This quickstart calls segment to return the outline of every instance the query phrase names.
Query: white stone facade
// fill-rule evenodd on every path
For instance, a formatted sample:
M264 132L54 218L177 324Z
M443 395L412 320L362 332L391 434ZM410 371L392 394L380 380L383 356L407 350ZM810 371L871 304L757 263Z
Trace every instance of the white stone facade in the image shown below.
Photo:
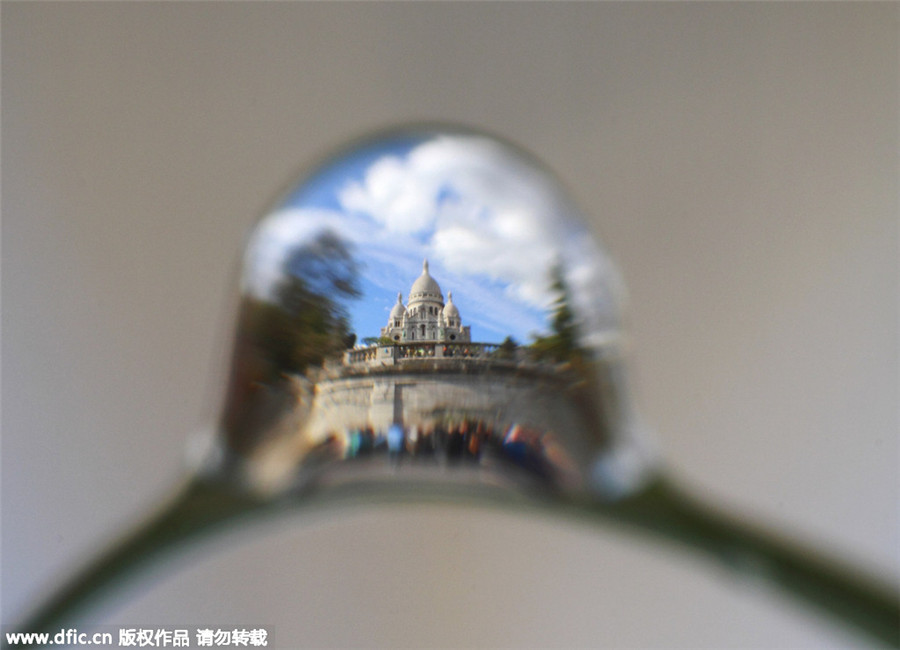
M402 294L398 294L397 302L391 312L387 326L381 329L381 337L402 343L415 342L467 342L471 340L470 327L462 325L458 308L452 303L452 292L448 293L448 299L445 305L440 287L430 274L427 260L424 260L422 273L411 287L408 304L404 306L402 300Z

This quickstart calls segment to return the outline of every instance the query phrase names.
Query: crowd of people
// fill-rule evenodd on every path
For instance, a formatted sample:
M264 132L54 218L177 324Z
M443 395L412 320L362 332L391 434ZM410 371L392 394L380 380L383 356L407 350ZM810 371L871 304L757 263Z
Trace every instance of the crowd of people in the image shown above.
M381 430L367 426L329 435L329 441L342 449L341 456L346 459L361 459L384 456L395 462L426 462L451 464L462 463L508 463L523 469L539 478L552 479L559 469L558 446L552 433L539 431L517 424L499 427L483 420L466 418L453 422L406 426L396 422Z

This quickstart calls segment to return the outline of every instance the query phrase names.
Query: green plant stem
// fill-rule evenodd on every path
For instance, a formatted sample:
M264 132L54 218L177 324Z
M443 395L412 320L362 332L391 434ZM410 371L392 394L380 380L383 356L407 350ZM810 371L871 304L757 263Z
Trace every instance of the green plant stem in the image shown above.
M816 548L788 539L766 528L732 516L681 489L674 481L662 477L640 494L612 505L591 503L569 506L584 512L592 510L603 520L611 519L648 533L666 542L674 542L717 562L740 577L770 585L825 614L833 620L849 625L873 639L892 647L900 647L900 594L897 587L885 584L840 560L826 555Z
M57 632L63 625L130 575L157 560L169 550L203 534L212 532L223 525L258 508L260 502L233 494L214 485L194 480L181 488L154 513L127 535L121 538L75 575L36 610L20 627L23 632Z
M549 515L579 520L590 525L613 523L698 553L753 581L769 583L791 596L889 646L900 647L900 605L898 591L814 549L786 539L766 529L737 519L689 494L665 477L657 479L639 494L614 502L565 498L528 498L506 489L461 484L450 486L433 482L354 482L265 502L234 493L225 487L200 481L191 482L153 516L84 569L19 628L26 632L55 632L87 606L130 575L151 564L182 543L220 529L250 515L351 505L369 507L376 504L447 502L541 511Z

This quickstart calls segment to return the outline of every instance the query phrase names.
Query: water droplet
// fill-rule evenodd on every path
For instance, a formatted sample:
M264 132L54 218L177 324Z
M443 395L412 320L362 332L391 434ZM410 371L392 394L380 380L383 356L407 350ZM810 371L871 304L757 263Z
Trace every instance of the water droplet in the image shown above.
M275 493L323 481L416 479L510 486L515 489L612 495L629 491L642 480L649 462L636 442L635 420L623 379L621 293L617 269L586 228L578 210L555 177L531 156L497 138L461 129L412 129L380 134L332 156L299 182L257 226L248 243L241 280L241 304L229 387L221 424L222 472L233 472L255 489Z

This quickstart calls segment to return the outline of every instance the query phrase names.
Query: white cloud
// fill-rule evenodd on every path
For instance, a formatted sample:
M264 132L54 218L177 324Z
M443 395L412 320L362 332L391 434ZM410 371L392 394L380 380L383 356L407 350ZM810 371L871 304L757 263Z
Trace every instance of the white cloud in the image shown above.
M353 183L342 190L338 198L343 208L350 212L356 212L370 215L393 232L414 233L428 226L433 210L433 189L421 179L421 174L413 172L407 162L397 157L389 156L379 160L368 169L362 183Z
M343 208L353 213L368 215L392 233L399 235L418 235L427 254L453 272L481 275L507 285L509 297L539 308L545 308L551 299L547 291L550 264L559 257L564 233L560 228L571 209L543 173L491 140L477 137L447 136L426 141L403 156L386 156L370 166L361 182L352 183L340 192L339 200Z
M280 277L282 265L290 248L327 228L354 244L370 281L388 291L406 290L419 271L423 256L431 259L433 275L462 302L468 301L477 312L463 319L479 319L497 332L515 322L519 328L540 329L534 314L546 311L555 298L550 291L551 268L562 261L578 313L583 317L586 331L595 333L618 325L616 309L618 276L606 257L598 251L584 229L572 219L572 207L549 176L502 145L483 137L445 136L424 141L404 155L385 155L369 166L362 178L335 189L339 206L335 211L297 207L276 212L261 224L249 249L247 286L260 296Z

